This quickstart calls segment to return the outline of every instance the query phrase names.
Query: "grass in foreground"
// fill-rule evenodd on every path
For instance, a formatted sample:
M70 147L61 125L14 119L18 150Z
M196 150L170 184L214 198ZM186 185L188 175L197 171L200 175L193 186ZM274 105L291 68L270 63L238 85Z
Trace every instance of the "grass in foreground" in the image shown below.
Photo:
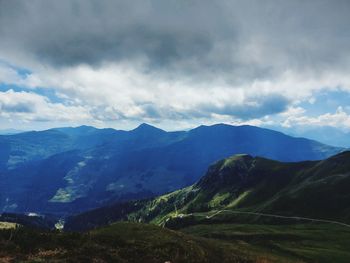
M350 256L350 230L339 226L316 224L284 225L220 224L203 224L191 226L175 231L148 224L128 223L122 222L88 232L76 233L47 232L20 227L14 230L6 229L0 231L0 262L155 262L164 262L169 261L173 263L182 262L261 262L349 262Z
M230 245L223 242L197 237L180 232L166 229L153 225L130 223L117 223L106 227L84 233L71 233L45 232L24 228L20 228L16 230L15 234L9 230L4 230L0 231L0 262L147 262L164 262L169 261L173 263L182 262L254 262L249 256L241 253Z
M327 224L308 224L286 225L260 225L238 224L215 224L211 225L200 225L192 226L182 229L183 233L224 241L233 245L244 253L248 253L262 256L267 259L274 260L278 262L285 262L289 261L296 262L342 262L347 263L350 259L350 229L344 227Z

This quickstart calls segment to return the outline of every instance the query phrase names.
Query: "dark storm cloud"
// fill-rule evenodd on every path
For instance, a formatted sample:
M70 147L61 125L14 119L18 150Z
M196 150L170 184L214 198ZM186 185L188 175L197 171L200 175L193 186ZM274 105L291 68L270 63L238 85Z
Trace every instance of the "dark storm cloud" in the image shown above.
M29 103L24 103L20 102L16 104L8 104L10 105L3 104L3 106L0 102L0 108L1 112L12 113L29 113L34 112L34 110L33 105Z
M124 59L147 58L152 65L161 65L170 64L177 60L199 58L210 51L216 37L226 34L228 37L232 35L231 28L225 22L225 18L220 18L221 9L215 4L208 1L198 2L170 1L166 4L162 1L84 1L35 1L2 1L0 8L0 33L4 41L3 46L19 48L36 55L38 59L46 61L55 65L63 66L83 63L96 64L105 61L116 61ZM206 17L207 13L214 16Z
M160 107L151 103L146 103L139 105L144 113L144 117L156 120L157 119L188 120L196 118L210 118L212 114L231 116L237 117L242 120L246 120L264 117L264 116L284 112L290 103L288 99L281 95L277 94L270 94L265 96L245 98L245 101L239 104L234 104L226 103L222 105L216 105L210 102L206 102L201 104L196 107L179 112L178 110L171 107Z
M224 74L227 81L242 81L246 79L272 77L280 71L292 68L299 69L341 67L348 66L349 58L349 20L350 6L349 1L311 1L257 1L220 1L196 0L188 1L176 0L167 1L149 0L132 1L52 0L12 1L1 0L0 5L0 25L1 49L4 53L17 50L33 55L43 62L62 67L85 63L98 66L103 61L114 62L125 60L133 62L146 59L150 65L149 70L155 68L188 75L200 73Z
M198 107L198 111L195 113L199 114L199 112L204 116L208 116L213 113L215 114L222 115L234 116L242 120L247 120L251 119L264 117L264 116L284 112L288 106L290 102L289 100L281 95L277 94L270 94L270 95L258 97L247 98L245 102L241 104L237 105L233 104L226 104L222 106L218 106L211 104L204 104Z
M28 68L44 80L47 74L46 85L60 91L70 103L90 107L97 112L92 114L96 120L128 119L133 118L172 119L210 118L215 114L235 117L243 121L283 112L289 107L310 96L315 85L337 85L332 78L339 80L339 76L347 76L350 69L350 0L215 0L136 0L130 1L108 0L0 0L0 60ZM226 100L225 96L230 94L246 100ZM108 95L122 93L120 100L111 100ZM114 78L109 67L119 70L116 75L125 77ZM41 85L34 77L32 85ZM323 78L323 82L311 81ZM194 96L193 102L186 98ZM2 73L8 79L9 74ZM309 91L301 92L306 87ZM303 86L304 82L312 84ZM25 111L25 107L17 110ZM129 79L139 80L134 82Z

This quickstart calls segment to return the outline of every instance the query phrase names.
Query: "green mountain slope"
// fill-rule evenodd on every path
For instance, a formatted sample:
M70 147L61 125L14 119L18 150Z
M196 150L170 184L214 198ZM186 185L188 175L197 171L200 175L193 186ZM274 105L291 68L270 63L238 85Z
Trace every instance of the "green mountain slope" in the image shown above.
M350 255L348 250L350 237L349 212L350 160L350 152L344 152L323 161L313 161L294 163L284 163L247 155L236 155L218 162L211 166L204 177L191 186L153 199L120 203L68 218L65 227L66 232L58 232L21 228L0 230L0 260L32 262L52 261L62 262L149 262L303 262L348 262ZM77 233L68 230L89 230ZM122 220L135 222L113 222Z
M323 161L313 161L293 163L284 163L247 155L237 155L220 161L211 166L204 177L194 185L150 200L125 203L88 212L68 219L66 225L66 229L82 229L105 224L118 220L126 220L155 223L173 228L183 227L187 225L217 221L226 222L260 222L295 223L295 219L279 218L271 216L259 215L259 213L285 216L290 217L304 217L325 220L333 220L350 223L350 172L350 152L344 152Z

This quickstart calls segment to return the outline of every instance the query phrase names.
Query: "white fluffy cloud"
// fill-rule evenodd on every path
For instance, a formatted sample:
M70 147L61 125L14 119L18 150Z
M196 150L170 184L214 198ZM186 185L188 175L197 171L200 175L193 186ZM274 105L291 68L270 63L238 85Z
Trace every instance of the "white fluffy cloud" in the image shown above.
M343 107L339 106L335 112L336 113L328 113L324 114L314 117L310 117L304 114L305 110L299 107L295 108L291 108L288 112L284 113L287 117L281 125L285 127L302 126L329 126L334 127L341 128L345 130L350 130L350 114L344 111Z
M340 87L345 91L350 91L350 77L332 72L313 77L288 71L281 75L270 80L261 80L257 79L234 86L218 77L213 79L209 82L194 81L190 78L169 79L154 72L147 72L145 67L141 64L136 68L127 63L119 64L110 63L96 68L88 65L81 65L57 69L48 67L23 76L19 75L14 69L8 69L8 74L2 74L0 79L3 83L19 85L32 93L20 93L17 100L26 100L26 94L36 98L36 108L41 103L50 111L37 111L29 113L16 113L17 117L34 120L54 118L58 114L63 119L75 121L77 125L85 122L114 123L127 120L136 122L167 123L171 121L182 122L184 126L191 126L195 123L211 123L220 122L266 124L266 117L285 112L280 115L286 118L284 125L301 122L295 120L303 112L291 113L288 108L295 111L302 109L291 105L297 105L301 102L312 100L314 92L336 90ZM37 87L52 90L63 103L51 103L48 98L34 93ZM44 118L39 115L55 110L56 114L47 114ZM3 112L2 117L11 115Z
M95 68L87 65L83 65L61 69L52 69L34 73L31 78L36 80L39 85L46 87L54 88L62 98L76 104L86 104L95 107L104 107L116 113L116 117L138 118L147 117L151 119L157 116L175 118L177 113L179 118L184 117L203 116L208 117L211 113L225 115L225 109L229 107L234 109L226 114L239 118L244 110L238 107L246 107L248 111L255 107L264 114L264 107L268 108L272 105L263 105L264 99L272 98L271 104L277 99L277 103L282 103L282 109L271 113L278 113L284 110L283 106L311 99L313 94L322 90L337 90L341 87L345 91L350 91L350 76L332 72L314 76L305 75L287 71L283 74L270 80L253 79L241 85L232 85L222 80L220 76L214 78L209 82L194 81L188 78L169 79L155 73L146 72L146 68L140 67L136 69L127 64L105 64L103 67ZM287 100L278 101L281 97Z
M69 106L58 103L52 103L45 97L34 93L26 92L16 92L12 90L9 90L5 92L0 92L0 116L11 120L15 120L19 119L25 122L36 121L65 121L69 122L84 121L91 119L89 112L84 108L80 106Z
M171 1L145 0L133 2L103 0L51 1L36 0L29 2L13 0L0 2L0 60L6 61L0 67L0 89L5 93L13 84L17 86L18 106L3 106L1 116L8 119L15 115L25 121L34 120L55 120L55 116L79 124L96 122L101 125L118 127L122 123L152 122L166 128L189 127L199 124L220 122L261 124L273 122L274 115L284 118L284 125L296 124L305 112L293 115L288 109L296 109L305 101L314 102L317 92L339 90L350 93L349 15L350 9L349 1L260 1L256 0L248 1ZM29 107L23 92L40 97L34 107ZM49 90L59 99L53 103L41 93L42 88ZM18 73L18 67L28 69L26 74ZM36 110L41 102L46 111ZM9 113L11 108L17 108L17 113ZM38 14L50 14L50 16L38 16ZM49 112L44 118L40 115Z

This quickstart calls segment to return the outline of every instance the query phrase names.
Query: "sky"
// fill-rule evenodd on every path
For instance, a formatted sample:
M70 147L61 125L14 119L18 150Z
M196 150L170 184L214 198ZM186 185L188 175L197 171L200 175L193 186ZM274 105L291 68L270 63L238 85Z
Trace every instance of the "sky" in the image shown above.
M186 129L204 124L225 123L237 125L246 124L296 130L301 127L319 128L329 126L346 132L350 131L350 3L346 0L264 0L215 0L136 0L130 1L108 0L30 0L0 0L0 129L43 129L60 126L92 125L98 127L108 127L130 129L144 122L169 130Z

